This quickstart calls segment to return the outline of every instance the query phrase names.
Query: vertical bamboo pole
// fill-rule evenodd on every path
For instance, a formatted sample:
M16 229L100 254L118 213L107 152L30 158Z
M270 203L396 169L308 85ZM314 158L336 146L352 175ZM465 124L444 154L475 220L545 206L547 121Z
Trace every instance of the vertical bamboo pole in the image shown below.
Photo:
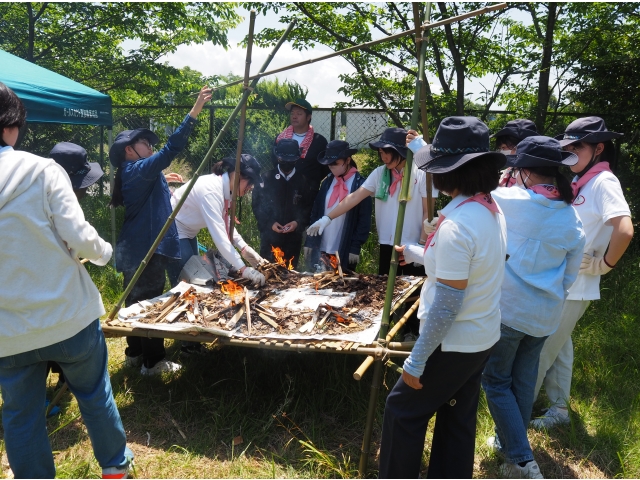
M380 358L375 361L365 430L359 465L359 473L362 478L366 475L370 450L372 432L382 374L382 363ZM408 151L405 165L401 191L399 198L399 206L394 241L394 245L400 245L406 207L409 195L409 189L411 185L411 174L413 162L413 152ZM392 254L384 306L378 340L379 345L385 345L388 327L398 262L398 253L392 248ZM415 130L419 121L420 101L420 94L422 87L424 67L424 62L426 51L426 42L418 42L421 31L418 23L416 30L416 43L420 46L418 56L418 65L411 122L411 128Z
M242 106L247 100L249 93L256 85L260 77L258 77L251 82L249 87L243 94L242 98L225 123L198 168L194 173L193 177L189 182L184 193L155 240L145 257L136 271L131 281L110 313L108 317L109 320L113 319L130 293L138 279L172 223L205 166L207 165L212 157L215 150L222 139L237 116ZM260 70L260 74L265 71L276 53L285 41L291 31L294 27L296 22L292 21L289 25L265 61Z
M232 199L229 217L229 239L233 245L233 235L235 226L236 210L240 178L240 174L241 156L243 147L246 118L246 101L242 106L240 116L238 135L234 181L232 193ZM255 10L250 10L250 20L246 56L244 78L243 91L247 92L249 88L248 78L250 74L250 70L254 30L256 14Z

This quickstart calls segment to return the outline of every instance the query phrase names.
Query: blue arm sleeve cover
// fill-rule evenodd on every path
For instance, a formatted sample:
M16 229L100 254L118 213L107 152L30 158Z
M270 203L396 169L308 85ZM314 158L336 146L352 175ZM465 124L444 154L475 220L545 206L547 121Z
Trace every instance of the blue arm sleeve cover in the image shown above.
M413 348L410 355L404 362L403 369L412 376L420 377L424 370L427 359L441 343L451 328L461 308L466 290L458 290L437 281L434 301L429 310L427 318L421 330L420 335Z

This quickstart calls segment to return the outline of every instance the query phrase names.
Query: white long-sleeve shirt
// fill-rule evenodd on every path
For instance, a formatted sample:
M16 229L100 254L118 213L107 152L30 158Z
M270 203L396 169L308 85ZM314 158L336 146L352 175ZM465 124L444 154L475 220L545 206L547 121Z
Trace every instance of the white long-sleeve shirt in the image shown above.
M227 230L228 226L225 222L225 201L230 204L231 200L229 177L227 173L220 176L214 174L204 175L199 177L176 217L176 224L180 239L187 238L194 238L202 228L207 228L214 243L224 258L237 270L245 266L241 257L229 240ZM187 185L186 184L175 191L171 199L172 209L176 206L182 197ZM234 231L234 245L241 250L247 245L235 228Z
M105 313L101 297L85 268L79 261L79 257L91 259L96 264L103 265L111 258L112 246L100 238L95 229L88 223L74 193L68 176L62 167L52 160L5 147L0 149L0 237L3 243L0 252L0 357L18 354L51 345L70 338Z

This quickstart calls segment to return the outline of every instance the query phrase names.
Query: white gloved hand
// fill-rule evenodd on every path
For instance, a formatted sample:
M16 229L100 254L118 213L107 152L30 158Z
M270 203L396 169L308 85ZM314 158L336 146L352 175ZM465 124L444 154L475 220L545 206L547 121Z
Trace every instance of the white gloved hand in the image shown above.
M324 216L308 227L307 231L307 235L312 236L321 235L326 227L331 223L332 219L327 216Z
M349 253L349 258L348 262L350 265L353 264L357 264L359 261L359 255L357 254Z
M312 254L312 248L310 247L305 247L307 246L303 247L303 252L305 259L305 260L309 260Z
M111 258L113 253L113 250L111 244L107 242L105 242L105 247L101 257L95 260L90 260L90 262L98 266L103 266L107 264Z
M608 273L613 269L607 265L604 260L604 257L593 256L584 252L579 272L579 274L598 275L603 275Z
M242 258L246 260L253 268L257 268L259 265L269 263L265 259L258 254L254 249L247 245L242 249L241 254Z
M428 235L434 232L436 228L436 225L439 219L439 217L434 217L430 223L428 219L424 219L423 225L423 229L426 235Z
M404 259L407 264L413 263L415 265L424 265L424 245L414 244L406 244L404 251Z
M254 285L258 285L263 286L266 280L264 275L258 271L251 267L245 267L242 273L242 277L250 280Z

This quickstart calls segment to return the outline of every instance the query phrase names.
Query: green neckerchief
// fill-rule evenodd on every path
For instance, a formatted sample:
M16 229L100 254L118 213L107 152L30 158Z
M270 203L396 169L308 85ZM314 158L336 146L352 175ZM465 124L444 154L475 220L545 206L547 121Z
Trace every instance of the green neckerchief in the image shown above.
M389 188L391 184L391 173L389 169L385 167L381 177L380 183L374 197L383 201L387 201L389 194Z

